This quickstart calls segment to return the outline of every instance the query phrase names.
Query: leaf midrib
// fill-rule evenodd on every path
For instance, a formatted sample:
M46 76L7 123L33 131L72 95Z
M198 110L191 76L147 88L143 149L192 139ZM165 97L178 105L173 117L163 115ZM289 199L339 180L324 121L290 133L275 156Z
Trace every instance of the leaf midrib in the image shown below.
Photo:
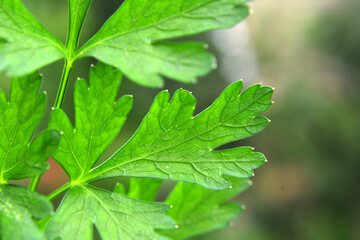
M91 190L82 185L78 185L81 187L88 193L97 201L110 217L117 225L117 226L121 228L124 232L125 233L131 237L131 239L137 240L131 235L131 233L126 230L126 229L122 227L121 223L119 223L119 222L108 209L105 202L104 204L103 201L96 196Z
M23 108L24 100L26 96L28 88L27 86L24 91L24 94L22 94L21 100L19 108L19 111L17 115L17 121L16 125L15 130L11 138L10 145L9 143L8 147L4 160L2 161L2 165L0 181L4 181L6 179L2 178L5 176L3 176L5 172L4 171L5 166L8 159L8 156L10 152L12 145L17 134L20 123L20 116ZM6 110L4 113L5 116L6 112Z
M254 100L240 111L230 117L215 125L211 128L199 134L185 140L176 144L166 148L153 153L148 154L150 153L148 152L147 154L137 158L123 162L117 165L113 166L101 171L95 175L91 176L91 172L89 172L90 176L87 180L88 181L92 181L90 180L95 179L103 174L112 170L133 162L143 159L147 158L147 157L167 150L180 145L206 133L221 125L232 118L244 111L249 107L257 102L257 101L271 92L266 92L259 97L254 99ZM117 154L115 154L112 158L100 165L96 168L94 170L100 167L105 164L110 160L114 160ZM121 148L118 152L119 153L126 145L130 144L131 140ZM194 120L207 110L205 110L192 119L194 119ZM164 132L161 137L159 138L163 138ZM170 127L173 128L174 124ZM240 97L240 95L237 96Z
M96 46L102 43L117 37L121 36L135 32L141 31L155 27L155 26L166 22L185 14L194 10L210 3L214 2L216 0L210 0L205 2L204 2L197 5L184 11L174 15L167 18L162 19L157 22L141 27L140 27L123 32L115 34L112 35L104 38L88 46L86 44L81 48L77 51L75 58L76 59L83 53ZM96 35L93 37L97 37L97 33ZM133 23L129 26L131 27ZM91 44L91 39L89 41Z
M28 32L28 31L21 30L4 25L0 25L3 27L15 32L37 38L44 40L48 42L53 46L57 48L66 56L66 52L63 45L57 42L50 38L48 38L38 34ZM8 10L3 7L0 7L0 9L3 9L3 12L13 21L15 25L18 25L16 21L12 18L12 14L7 11ZM33 25L32 26L37 29L39 29ZM50 36L52 35L48 32L46 33L50 34ZM46 29L43 30L47 31Z

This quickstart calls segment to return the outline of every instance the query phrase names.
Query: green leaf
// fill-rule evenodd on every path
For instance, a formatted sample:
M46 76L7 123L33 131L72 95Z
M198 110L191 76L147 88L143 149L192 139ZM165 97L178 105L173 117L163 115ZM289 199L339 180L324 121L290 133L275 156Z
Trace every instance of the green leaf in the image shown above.
M0 184L0 239L23 240L43 240L45 235L37 228L36 224L32 221L31 217L39 218L43 218L49 215L52 208L51 203L43 196L20 186L5 184Z
M244 4L245 0L180 0L174 1L152 0L126 0L114 14L103 26L94 37L87 42L78 52L77 57L91 56L118 68L132 80L144 86L155 87L161 87L163 83L161 76L168 77L182 82L189 83L195 82L196 77L204 75L210 71L215 64L212 56L206 52L204 44L189 42L163 42L166 40L211 30L231 27L246 17L250 9Z
M215 102L213 105L195 117L193 117L195 106L195 98L187 91L179 89L169 103L169 93L165 91L161 92L155 99L151 109L134 135L121 149L108 160L85 176L83 181L92 181L117 176L148 177L196 183L211 189L228 189L231 183L222 175L227 175L246 178L253 175L252 170L265 162L265 157L261 153L253 152L252 147L241 147L223 150L213 150L218 147L229 142L249 137L262 130L270 121L266 118L258 115L268 110L272 104L270 100L273 92L273 88L256 85L250 87L241 94L242 82L236 82L228 87Z
M153 203L136 200L120 194L113 193L87 185L79 185L73 187L66 195L56 213L47 226L46 235L49 240L60 238L68 240L89 239L93 239L93 223L100 234L102 240L125 239L168 239L156 233L153 229L170 229L175 227L175 224L171 218L163 213L169 209L168 204L158 203Z
M48 223L46 232L49 239L61 238L66 239L92 239L93 223L104 239L162 239L161 235L154 235L153 229L171 228L175 225L168 218L164 219L160 213L167 211L164 205L152 205L135 199L154 200L162 179L193 182L214 189L230 188L230 182L222 175L230 175L238 177L248 177L252 175L252 170L265 162L265 157L260 153L255 153L251 147L242 147L224 150L213 150L226 143L251 136L264 128L269 122L268 118L257 116L270 108L273 88L256 85L249 88L240 95L242 82L233 83L224 91L214 104L194 118L195 99L189 92L182 90L177 91L169 104L169 92L163 91L157 96L149 112L134 135L114 156L98 167L92 168L101 155L111 143L120 130L131 107L131 97L124 97L114 102L120 83L120 72L100 62L96 67L91 67L89 88L84 80L79 80L75 87L75 129L62 109L54 109L50 121L50 126L63 132L58 149L53 155L69 175L71 180L69 184L70 189L54 218ZM117 193L112 193L89 186L88 182L115 176L147 177L159 179L130 179L129 198ZM114 192L125 193L124 187L120 184ZM158 215L151 213L152 206L154 206ZM237 206L231 205L233 210L239 213ZM133 212L128 209L135 209L141 212ZM126 201L120 205L116 201ZM154 225L163 222L167 224Z
M126 195L126 191L125 186L121 183L116 183L115 187L113 191L114 193L118 193L121 194Z
M90 81L89 88L84 80L78 80L75 87L74 99L75 103L75 130L66 114L60 109L55 109L52 113L50 120L49 127L60 130L63 134L58 149L53 155L56 161L62 166L73 182L82 178L94 165L102 154L112 142L119 132L132 106L132 96L125 96L116 101L115 100L121 80L121 73L110 66L99 63L97 66L90 69Z
M140 200L149 201L154 201L157 195L158 190L161 184L162 184L162 180L160 179L146 178L130 178L129 186L129 190L127 194L129 197Z
M80 35L83 24L92 0L68 0L69 14L68 37L67 35L66 47L67 49L70 54L74 54L77 49Z
M7 40L5 41L0 41L0 71L4 70L10 75L17 76L27 74L41 67L65 57L65 52L63 44L43 27L24 7L20 0L0 0L0 38Z
M234 202L230 203L223 203L226 201L234 197L246 189L252 183L247 179L231 178L232 185L231 189L216 191L207 189L198 185L180 182L168 197L166 202L170 204L172 208L166 213L176 221L178 228L170 230L160 231L160 233L170 237L173 239L186 239L201 234L230 226L230 221L238 217L242 212L244 207L239 204Z
M30 143L33 135L44 113L46 105L46 93L38 93L42 79L35 73L23 77L14 78L12 82L9 102L1 89L0 92L0 169L1 173L0 182L5 183L11 179L21 179L36 176L43 173L48 167L46 162L50 155L57 147L60 140L60 135L58 131L50 129L46 130L40 134Z

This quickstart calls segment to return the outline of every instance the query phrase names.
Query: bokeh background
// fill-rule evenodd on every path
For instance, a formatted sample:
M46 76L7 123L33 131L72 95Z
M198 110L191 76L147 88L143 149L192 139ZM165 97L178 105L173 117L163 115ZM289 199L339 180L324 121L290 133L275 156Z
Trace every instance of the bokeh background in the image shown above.
M208 42L210 51L218 58L218 69L207 76L200 79L197 85L186 85L167 80L165 87L172 93L180 87L190 90L197 99L197 113L209 106L227 85L239 79L244 79L245 87L258 82L275 87L274 106L266 115L272 119L271 124L262 132L251 138L234 143L234 145L250 145L266 155L269 162L257 170L251 187L235 199L245 204L247 208L241 217L233 222L232 227L199 237L194 239L259 240L297 239L316 240L360 240L360 132L360 0L304 0L300 1L282 0L259 0L250 3L254 11L248 19L231 29L210 32L186 39ZM109 156L131 136L146 113L159 89L147 89L136 85L124 78L120 94L134 94L134 107L119 137L104 156ZM22 0L28 9L56 36L65 41L67 26L67 4L65 0ZM80 41L84 43L121 4L121 0L94 1ZM47 117L54 101L63 63L57 62L41 70L45 79L42 88L47 91L49 96ZM95 63L95 59L85 59L77 63L72 74L64 109L73 118L72 95L74 83L77 77L87 78L89 64ZM66 181L66 176L55 162L51 161L51 170L42 178L40 191L47 193ZM0 73L0 87L9 93L10 79ZM159 199L164 198L172 183L166 183ZM103 187L112 189L114 181L99 182ZM44 119L41 128L45 128L48 119Z

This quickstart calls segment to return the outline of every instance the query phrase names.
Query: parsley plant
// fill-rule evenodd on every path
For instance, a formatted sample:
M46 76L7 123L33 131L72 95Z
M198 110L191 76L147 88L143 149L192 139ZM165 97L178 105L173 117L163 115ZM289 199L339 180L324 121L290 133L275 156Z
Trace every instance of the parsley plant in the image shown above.
M196 102L190 92L180 89L171 97L167 91L160 92L156 97L148 113L135 133L113 156L97 166L98 160L119 133L132 107L132 96L124 96L116 100L122 74L138 84L147 87L163 87L162 76L185 83L191 83L211 70L215 63L213 56L206 51L205 44L194 42L176 42L171 39L211 30L231 27L246 17L250 10L243 0L126 0L106 22L95 35L82 46L78 47L79 35L92 0L68 0L69 14L68 34L65 45L49 32L30 14L19 0L0 0L0 69L13 77L9 99L0 90L0 239L26 240L31 239L61 239L66 240L93 239L94 226L103 240L124 239L184 239L225 227L242 212L243 207L237 203L223 203L249 187L252 170L266 162L263 154L256 152L250 147L240 147L221 150L216 149L227 143L249 137L265 128L269 121L266 117L259 116L271 107L272 88L254 85L242 92L242 81L231 84L212 105L197 116L193 116ZM46 94L39 92L41 78L36 71L40 68L62 58L65 62L60 84L47 129L33 137L46 108ZM77 80L74 93L75 105L75 123L71 122L62 107L70 73L76 61L86 57L95 57L100 62L90 68L89 83L82 79ZM58 162L70 178L69 182L46 197L36 192L41 175L48 169L47 159L51 156ZM90 185L94 181L121 176L131 177L128 192L120 183L112 192ZM166 179L179 182L167 198L166 203L154 202L161 182ZM29 188L11 184L8 180L32 178ZM51 201L66 193L58 209L54 213Z

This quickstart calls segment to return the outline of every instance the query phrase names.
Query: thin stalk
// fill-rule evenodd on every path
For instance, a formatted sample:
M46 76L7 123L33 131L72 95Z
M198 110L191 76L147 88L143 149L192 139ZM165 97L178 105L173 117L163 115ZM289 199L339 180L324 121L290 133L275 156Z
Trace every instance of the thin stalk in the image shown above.
M54 108L60 108L62 107L66 91L68 84L70 74L72 67L72 62L71 62L67 60L65 62L61 80L60 84L56 98L54 106Z
M65 62L61 80L57 95L55 101L54 108L61 108L63 103L67 88L70 74L72 67L72 62L65 60ZM36 191L37 188L41 179L42 175L37 175L39 176L34 177L30 183L29 185L29 189L32 191Z
M66 191L71 187L71 185L69 182L67 183L53 192L48 195L47 198L50 202L51 201L55 199Z
M91 3L91 0L87 1L83 1L80 6L80 2L75 3L70 1L68 1L69 14L68 19L68 32L66 41L65 45L67 58L66 58L63 71L54 106L55 109L59 109L62 107L68 84L70 74L73 64L77 60L73 58L77 49L80 35L83 24ZM32 179L29 187L32 191L36 191L38 185L41 177L41 174Z

